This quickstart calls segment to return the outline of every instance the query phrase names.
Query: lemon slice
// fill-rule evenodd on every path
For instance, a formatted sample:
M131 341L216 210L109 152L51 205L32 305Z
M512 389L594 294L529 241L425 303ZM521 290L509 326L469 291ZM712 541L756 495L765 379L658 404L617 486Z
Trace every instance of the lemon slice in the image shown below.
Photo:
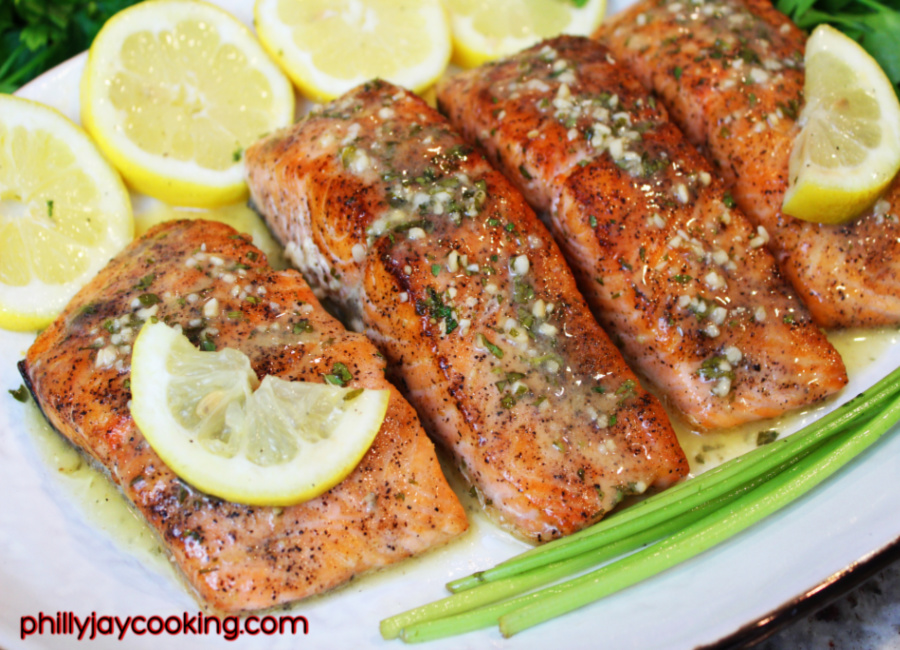
M194 220L198 219L218 221L229 225L239 232L251 235L254 246L262 250L266 257L266 265L276 270L282 270L291 266L285 258L283 246L277 241L262 218L244 202L209 208L195 208L175 207L157 201L145 199L135 203L134 210L135 237L141 237L152 227L163 222L184 219Z
M171 204L209 207L239 201L248 195L244 180L243 149L265 134L293 122L295 97L290 83L247 28L227 12L197 0L158 0L140 3L118 13L104 25L92 45L81 87L81 120L106 155L135 189Z
M453 43L453 61L463 67L470 68L501 57L509 55L531 46L543 39L563 34L588 36L599 26L606 11L606 0L588 0L579 8L573 0L493 0L486 2L479 0L443 0L449 12Z
M231 348L213 352L200 352L176 329L158 322L145 325L134 342L131 371L132 417L152 448L177 475L201 491L234 502L255 505L289 505L314 498L340 482L354 469L370 447L385 418L390 392L347 388L326 384L286 381L269 375L259 382L246 355Z
M263 44L306 96L318 101L331 100L361 83L377 77L418 92L425 90L443 73L449 61L451 50L449 29L440 0L257 0L255 6L255 25Z
M49 324L83 285L133 238L133 224L129 196L120 178L81 129L53 109L21 98L0 94L0 327L21 331L42 328Z
M806 102L798 120L802 128L795 140L789 163L789 186L784 199L783 212L798 218L821 223L840 223L856 217L872 205L900 169L900 104L890 82L876 61L856 42L835 29L821 24L813 32L807 43L805 59L806 72L804 94Z

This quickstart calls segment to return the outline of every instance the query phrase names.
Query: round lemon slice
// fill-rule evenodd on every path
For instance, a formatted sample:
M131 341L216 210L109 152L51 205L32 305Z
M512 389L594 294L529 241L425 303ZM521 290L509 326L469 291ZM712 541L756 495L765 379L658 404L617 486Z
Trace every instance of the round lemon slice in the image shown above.
M157 0L138 4L116 14L101 30L91 46L81 88L81 119L102 150L135 189L173 205L209 207L239 201L247 196L243 162L243 149L267 133L294 121L294 96L291 84L244 25L222 10L198 0Z
M493 0L486 2L479 0L443 0L449 12L453 43L453 61L464 68L474 67L495 59L509 55L531 46L543 39L563 34L588 36L599 26L606 11L606 0L587 0L581 7L571 0Z
M83 131L55 110L37 103L7 95L0 95L0 327L21 331L43 328L49 324L83 285L133 238L133 222L129 196L120 178Z
M783 212L801 219L822 223L840 223L858 216L874 203L900 169L900 105L891 83L875 60L856 42L833 28L821 25L815 29L807 43L805 59L806 72L804 89L805 103L799 118L801 129L794 142L789 165L789 186L784 199Z
M255 505L289 505L312 499L339 483L354 469L370 447L384 420L390 395L388 390L351 389L327 384L286 381L269 375L259 382L245 354L232 349L201 353L176 329L158 322L145 325L134 342L131 371L132 417L152 448L177 475L201 491L234 502Z
M305 95L317 101L333 99L361 83L377 77L419 93L431 86L444 71L449 61L451 50L449 29L443 7L438 0L257 0L255 6L255 25L263 44Z

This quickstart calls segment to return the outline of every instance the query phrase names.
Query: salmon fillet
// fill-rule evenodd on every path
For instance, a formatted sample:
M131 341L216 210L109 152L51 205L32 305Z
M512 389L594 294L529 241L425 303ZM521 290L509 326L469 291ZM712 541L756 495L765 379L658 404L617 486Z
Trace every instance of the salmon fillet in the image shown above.
M765 231L757 231L727 197L725 189L703 157L696 152L629 71L611 60L608 50L587 38L561 37L537 45L508 59L444 79L438 90L439 105L458 129L485 149L489 159L523 191L537 211L545 215L598 319L622 348L627 359L660 388L663 395L693 423L704 428L726 427L773 416L823 398L845 386L848 378L842 361L781 275L765 245Z
M794 138L798 132L797 118L803 102L805 35L766 0L644 0L609 20L595 35L623 62L631 67L646 87L657 93L687 137L703 151L731 187L734 200L758 226L763 226L771 238L769 243L785 275L809 308L815 321L822 327L878 326L900 323L900 180L895 179L884 197L859 218L845 225L820 225L799 220L780 212L788 181L788 162Z
M371 82L323 107L290 129L259 142L246 152L252 201L316 290L338 303L350 321L370 335L387 357L393 373L434 437L449 450L490 515L514 533L536 542L567 534L596 521L628 494L668 485L686 474L688 466L660 403L644 390L589 312L555 243L520 195L433 110L415 95L383 82Z
M224 224L202 221L181 221L161 224L130 245L72 300L56 322L38 337L20 368L48 422L106 471L141 516L145 518L200 599L218 611L234 612L268 608L328 590L367 570L382 567L446 542L468 528L463 509L441 473L431 441L427 438L413 409L383 377L384 360L363 335L348 332L324 310L297 271L276 272L267 267L265 256L242 235ZM370 450L347 479L316 499L287 508L253 507L223 501L199 492L173 474L142 437L129 413L130 342L142 323L153 317L180 326L193 343L216 348L231 347L248 354L256 374L320 383L336 362L344 363L354 378L347 385L392 391L387 416Z

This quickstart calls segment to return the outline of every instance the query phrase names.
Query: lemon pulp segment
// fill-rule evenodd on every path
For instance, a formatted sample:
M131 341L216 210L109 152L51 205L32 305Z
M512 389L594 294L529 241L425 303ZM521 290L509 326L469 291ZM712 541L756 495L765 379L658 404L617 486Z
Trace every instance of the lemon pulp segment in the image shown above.
M139 429L159 456L175 473L196 488L229 501L257 505L290 505L316 497L344 479L357 465L371 445L385 417L390 391L355 389L320 383L288 381L269 375L259 382L246 355L234 349L200 352L176 329L159 322L145 325L135 341L132 360L132 414Z
M120 179L83 132L66 118L49 107L11 96L0 96L0 327L22 330L35 329L48 325L75 294L108 260L132 239L133 229L130 200Z
M294 101L291 86L248 30L228 13L196 0L159 0L136 5L116 15L105 25L92 46L82 86L82 111L87 128L126 178L139 191L176 205L214 206L232 202L246 196L242 163L243 149L267 133L293 121Z
M443 73L451 53L449 29L444 11L438 0L257 0L255 7L256 24L263 44L303 92L311 98L322 101L333 99L361 83L377 77L418 92L427 88Z
M564 33L585 36L590 35L599 25L605 13L606 0L588 0L581 8L568 0L444 0L450 15L450 21L453 37L453 59L455 63L468 68L520 51L544 39Z

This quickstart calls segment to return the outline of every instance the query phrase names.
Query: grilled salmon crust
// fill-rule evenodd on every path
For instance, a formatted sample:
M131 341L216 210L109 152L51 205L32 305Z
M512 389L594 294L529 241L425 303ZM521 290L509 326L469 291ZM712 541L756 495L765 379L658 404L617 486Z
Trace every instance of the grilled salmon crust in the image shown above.
M670 484L686 474L687 463L659 401L643 390L617 350L591 316L554 241L519 194L432 109L414 95L383 82L372 82L321 108L290 129L264 139L245 152L252 200L316 290L338 303L358 328L364 328L386 355L393 373L435 439L450 451L488 511L502 525L524 538L541 542L588 526L616 505L624 495Z
M780 212L788 181L788 164L793 141L798 131L797 117L803 103L805 35L766 0L643 0L605 22L594 36L610 48L615 56L634 71L645 86L657 94L688 138L704 152L732 189L734 200L757 225L764 227L771 237L770 245L784 273L809 308L815 321L822 327L867 327L900 323L900 179L895 179L882 199L858 219L843 225L821 225L799 220Z
M470 141L480 143L489 158L547 219L599 321L620 344L627 359L659 387L663 395L695 425L705 428L727 427L766 418L815 402L842 388L848 382L844 364L779 271L765 245L764 233L753 228L742 212L732 205L709 163L691 146L627 68L614 62L606 48L586 38L562 37L544 42L507 59L442 80L438 90L439 106Z
M324 310L297 271L276 272L267 267L265 255L249 243L249 238L218 222L182 221L161 224L125 249L71 301L58 320L38 337L21 366L38 404L52 426L100 465L159 536L168 553L202 601L218 611L235 612L268 608L328 590L367 570L382 567L448 541L468 528L463 509L441 473L432 443L425 436L414 410L383 377L384 361L365 336L348 332ZM235 348L248 355L257 374L318 383L335 362L343 362L354 376L349 386L392 390L387 416L370 450L346 480L316 499L286 508L254 507L226 502L200 493L174 475L142 437L129 413L130 340L142 323L153 317L178 326L196 343Z

